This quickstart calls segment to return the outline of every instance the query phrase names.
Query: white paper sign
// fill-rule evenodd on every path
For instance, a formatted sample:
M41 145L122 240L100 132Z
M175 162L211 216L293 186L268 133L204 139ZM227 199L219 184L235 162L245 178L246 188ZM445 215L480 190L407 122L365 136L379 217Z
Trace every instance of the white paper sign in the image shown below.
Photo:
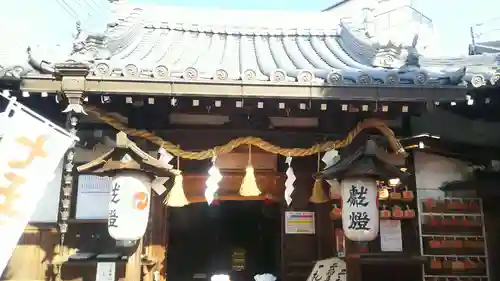
M379 213L377 205L377 199L378 193L375 180L368 178L348 178L343 180L341 184L342 200L342 222L344 231L347 238L353 241L372 241L377 237L379 228Z
M314 212L304 212L287 211L285 214L285 234L315 234L315 221Z
M113 179L110 193L109 206L108 229L110 236L117 240L136 240L141 238L145 233L147 226L149 217L151 192L150 191L151 180L149 176L140 172L119 172Z
M110 194L112 179L109 177L103 177L92 175L79 175L78 178L77 197L75 219L108 219Z
M97 265L96 277L95 281L115 281L115 273L116 269L115 267L115 263L111 262L98 262Z
M403 251L402 235L401 226L401 221L397 220L380 220L380 235L381 251L387 251L385 252L395 251L399 252Z
M4 115L5 120L3 136L0 144L0 230L2 234L0 246L0 274L4 270L18 241L44 192L47 185L54 177L54 172L65 153L76 138L71 136L64 130L19 104L9 104L6 112L8 116Z
M307 280L308 281L327 281L325 280L334 281L347 281L347 276L346 265L344 261L338 258L331 258L328 259L317 261L312 271Z

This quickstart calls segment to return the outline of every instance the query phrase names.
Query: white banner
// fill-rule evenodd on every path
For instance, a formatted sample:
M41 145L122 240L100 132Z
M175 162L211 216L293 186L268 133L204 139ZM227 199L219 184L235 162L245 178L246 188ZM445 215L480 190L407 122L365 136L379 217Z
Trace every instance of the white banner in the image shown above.
M49 182L45 188L44 193L40 199L28 223L55 223L58 221L59 209L59 204L61 185L62 176L63 168L63 161L61 160L58 166L54 172L54 176L51 182Z
M1 116L3 123L3 136L0 144L0 230L2 234L0 246L0 274L4 270L38 202L44 193L46 186L53 179L55 169L67 150L77 138L15 101L11 100L6 110Z

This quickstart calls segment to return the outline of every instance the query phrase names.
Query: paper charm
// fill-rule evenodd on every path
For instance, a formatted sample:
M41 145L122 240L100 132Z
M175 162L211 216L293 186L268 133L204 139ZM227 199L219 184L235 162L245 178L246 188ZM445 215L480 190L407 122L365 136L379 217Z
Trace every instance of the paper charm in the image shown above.
M151 183L151 189L155 191L158 195L162 195L166 190L166 189L164 185L169 178L167 177L155 177Z
M215 197L215 193L218 191L219 187L219 183L222 179L223 178L221 173L217 166L215 164L216 157L213 157L212 162L212 166L209 170L208 172L209 176L206 182L205 197L209 205L212 203Z
M158 151L159 157L159 159L158 160L162 162L165 167L169 169L172 169L173 167L174 166L169 163L175 157L169 153L162 147L160 147Z
M295 188L294 187L294 183L296 179L293 169L291 166L292 159L291 157L287 157L285 161L288 165L288 167L286 171L286 174L287 178L285 182L285 193L284 191L285 201L286 201L288 206L291 204L292 200L291 196Z
M325 169L328 168L336 163L340 159L338 151L334 149L328 151L323 155L322 160L325 164Z

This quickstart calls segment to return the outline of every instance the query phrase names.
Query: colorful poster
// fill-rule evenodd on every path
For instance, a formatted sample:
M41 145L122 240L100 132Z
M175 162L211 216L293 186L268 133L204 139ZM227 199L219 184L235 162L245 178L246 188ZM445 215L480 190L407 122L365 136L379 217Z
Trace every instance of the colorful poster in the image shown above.
M285 234L315 234L315 219L314 212L308 212L287 211L285 214Z
M15 101L11 100L6 110L2 115L2 129L3 136L0 142L0 231L3 240L0 244L0 274L5 269L15 247L38 203L44 194L48 184L54 177L54 172L67 150L77 138Z

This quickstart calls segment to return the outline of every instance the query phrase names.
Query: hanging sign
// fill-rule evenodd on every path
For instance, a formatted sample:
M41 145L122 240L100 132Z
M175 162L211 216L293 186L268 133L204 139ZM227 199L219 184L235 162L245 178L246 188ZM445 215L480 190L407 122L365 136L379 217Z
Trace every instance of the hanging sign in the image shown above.
M287 211L285 214L285 234L315 234L315 221L314 212L304 212Z
M112 178L93 175L79 175L78 180L77 195L75 217L77 219L95 220L102 219L107 220L109 213L109 203Z
M342 192L342 200L343 204L342 221L344 231L347 238L353 241L372 241L377 237L379 225L379 214L377 204L377 189L375 181L369 178L348 178L343 180L341 184Z
M344 261L338 258L332 258L328 259L322 260L317 261L312 271L307 280L308 281L346 281L347 277L346 272L346 265Z
M108 230L110 236L117 240L138 240L144 235L148 223L150 207L150 200L151 194L150 192L151 178L145 174L138 172L119 172L112 180L109 203Z
M0 246L0 275L6 266L16 245L36 207L38 202L42 197L49 182L53 179L55 170L67 150L77 138L17 102L11 99L6 111L1 115L3 136L0 142L0 229L2 239Z
M95 281L115 281L115 273L116 269L115 264L114 262L98 262L97 265L96 276Z
M402 233L401 228L401 220L380 220L380 239L381 251L385 251L387 252L394 251L399 252L403 251Z

